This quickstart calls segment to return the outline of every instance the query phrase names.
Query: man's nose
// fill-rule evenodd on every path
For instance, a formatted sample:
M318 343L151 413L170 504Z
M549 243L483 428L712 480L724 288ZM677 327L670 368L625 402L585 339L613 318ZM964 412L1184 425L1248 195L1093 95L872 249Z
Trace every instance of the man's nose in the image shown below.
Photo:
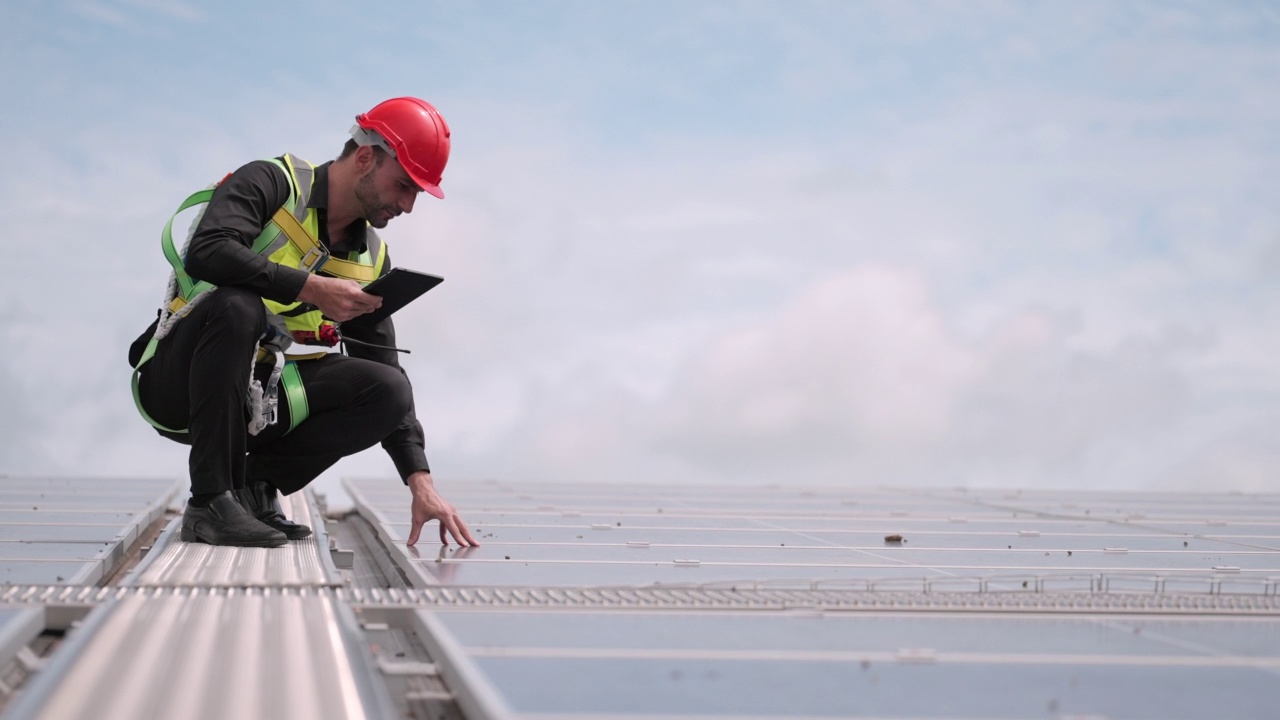
M399 205L402 212L407 214L412 212L416 200L417 192L406 192Z

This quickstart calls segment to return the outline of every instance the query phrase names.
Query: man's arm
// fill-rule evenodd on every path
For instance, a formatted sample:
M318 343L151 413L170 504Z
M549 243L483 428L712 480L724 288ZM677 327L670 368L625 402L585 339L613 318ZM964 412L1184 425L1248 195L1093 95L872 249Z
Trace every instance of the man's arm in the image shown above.
M394 463L402 479L407 485L409 476L417 472L431 473L425 451L425 435L416 415L415 403L411 391L409 409L399 425L382 442L382 446ZM349 343L345 347L348 355L394 367L408 378L399 362L398 353L385 348L395 347L396 335L392 318L388 317L376 323L362 323L359 318L342 326L342 334L360 342L383 347L370 347L361 344Z
M411 508L412 525L407 545L416 545L423 525L432 520L440 521L440 539L442 544L448 544L449 535L461 546L475 546L479 545L452 504L445 500L436 490L425 453L425 436L421 425L417 418L411 389L410 407L399 426L382 441L382 446L392 460L412 495ZM362 342L387 348L396 347L396 334L392 318L388 317L376 323L363 322L358 318L342 326L342 334ZM349 343L345 349L350 356L370 360L394 367L404 374L396 351ZM384 261L383 275L392 267L389 255Z
M217 187L198 224L184 259L185 270L194 278L207 281L218 286L237 286L251 289L265 298L278 302L294 302L307 282L307 272L281 265L253 252L252 244L277 210L287 202L291 191L290 182L281 169L267 161L254 161L238 169Z
M381 304L381 299L363 292L359 285L353 281L308 274L304 271L278 264L252 251L252 244L280 207L285 204L291 193L290 181L279 167L269 161L254 161L240 168L217 187L196 229L184 260L185 269L193 277L220 286L239 286L251 289L267 299L283 303L301 301L314 305L331 318L344 321L375 309Z

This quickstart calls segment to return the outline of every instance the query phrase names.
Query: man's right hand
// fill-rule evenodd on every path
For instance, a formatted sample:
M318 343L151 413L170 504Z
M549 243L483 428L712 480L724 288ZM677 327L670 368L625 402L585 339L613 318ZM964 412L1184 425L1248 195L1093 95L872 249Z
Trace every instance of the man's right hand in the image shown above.
M325 317L338 322L344 322L377 309L382 303L382 298L365 292L360 284L352 280L328 277L310 274L298 296L298 300L315 306L320 309Z

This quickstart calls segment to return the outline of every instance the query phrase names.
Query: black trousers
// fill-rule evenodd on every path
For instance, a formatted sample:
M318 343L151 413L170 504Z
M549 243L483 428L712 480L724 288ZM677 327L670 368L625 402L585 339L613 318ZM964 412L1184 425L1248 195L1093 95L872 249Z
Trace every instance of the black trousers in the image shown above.
M286 495L299 490L340 459L370 447L385 438L400 424L412 406L412 388L399 368L337 354L297 363L309 404L309 417L286 436L290 423L289 409L281 391L279 421L253 437L247 433L248 407L246 392L256 344L266 329L266 311L260 296L240 288L222 287L213 290L159 342L155 356L143 367L138 389L144 409L158 422L170 428L188 428L188 433L159 433L191 447L189 466L192 494L217 493L244 486L247 481L267 481ZM271 365L259 364L253 371L264 382Z

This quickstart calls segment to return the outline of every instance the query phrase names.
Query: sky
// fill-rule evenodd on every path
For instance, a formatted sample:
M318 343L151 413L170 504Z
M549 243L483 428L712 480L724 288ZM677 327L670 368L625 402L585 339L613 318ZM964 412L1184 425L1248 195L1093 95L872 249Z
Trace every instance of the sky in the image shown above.
M8 263L0 288L0 474L186 477L186 448L158 437L134 411L125 350L153 317L168 278L158 233L181 199L250 160L290 152L318 163L336 156L356 115L390 96L419 95L440 109L454 133L442 202L426 196L384 231L395 264L443 276L446 283L395 316L438 484L472 481L1067 488L1200 491L1271 491L1280 461L1280 8L1269 2L635 2L186 2L182 0L6 1L0 8L0 132L9 139L0 173L0 225ZM339 477L395 474L377 447L338 463L317 486L340 497Z

